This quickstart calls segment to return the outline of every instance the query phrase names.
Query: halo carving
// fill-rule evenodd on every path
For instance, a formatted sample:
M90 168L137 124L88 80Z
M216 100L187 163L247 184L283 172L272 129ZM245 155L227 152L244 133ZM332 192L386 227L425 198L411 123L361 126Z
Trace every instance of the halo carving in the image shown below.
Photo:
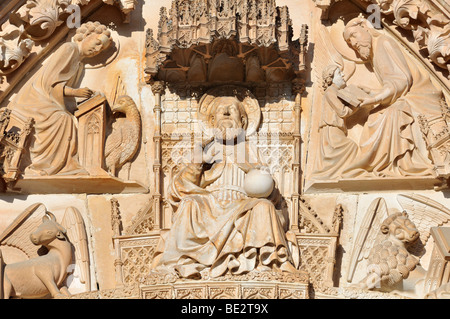
M200 100L199 105L198 118L200 126L205 134L209 135L211 130L209 126L209 118L213 102L216 98L225 97L235 97L242 103L248 118L248 123L246 132L246 136L250 136L256 132L261 122L261 111L257 98L247 89L242 87L231 85L224 85L226 86L215 87L204 94Z

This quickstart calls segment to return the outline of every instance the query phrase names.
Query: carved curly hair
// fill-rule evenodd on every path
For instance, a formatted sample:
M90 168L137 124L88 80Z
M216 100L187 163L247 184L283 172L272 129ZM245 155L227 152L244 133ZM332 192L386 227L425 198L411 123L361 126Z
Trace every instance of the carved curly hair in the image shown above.
M111 38L111 32L108 28L97 21L95 22L90 21L83 24L76 30L76 34L74 35L73 40L77 42L81 42L82 41L92 34L103 34L109 38Z
M322 86L323 90L326 90L333 82L334 72L335 74L336 69L339 69L339 66L335 65L329 65L323 70L322 75L322 81L323 79Z

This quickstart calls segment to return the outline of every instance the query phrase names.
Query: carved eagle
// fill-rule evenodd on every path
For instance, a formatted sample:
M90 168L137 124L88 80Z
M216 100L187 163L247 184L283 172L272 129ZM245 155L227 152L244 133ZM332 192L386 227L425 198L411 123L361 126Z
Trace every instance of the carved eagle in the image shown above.
M138 110L134 102L131 97L125 95L118 98L118 99L111 109L113 113L121 113L125 115L125 118L117 118L113 124L111 134L107 137L105 145L105 161L107 169L111 175L115 176L118 170L126 163L132 160L138 149L141 139L141 118Z

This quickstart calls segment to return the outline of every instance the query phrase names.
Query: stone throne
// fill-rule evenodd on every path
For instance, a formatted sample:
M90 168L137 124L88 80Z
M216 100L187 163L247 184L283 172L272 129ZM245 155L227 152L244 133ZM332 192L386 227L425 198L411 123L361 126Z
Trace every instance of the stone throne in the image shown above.
M145 71L155 98L154 114L155 118L153 173L153 193L147 206L142 208L132 221L132 225L122 231L118 201L112 201L116 275L117 287L140 287L130 294L142 298L309 298L311 291L323 291L333 285L333 271L342 215L342 208L336 209L334 222L328 228L300 195L300 149L301 145L300 128L301 98L306 77L307 25L302 25L299 39L292 41L293 31L287 7L277 7L274 1L195 1L173 1L168 16L166 8L161 8L159 26L156 40L152 30L147 30L147 67ZM261 123L252 137L260 155L268 165L283 199L277 208L287 215L289 222L288 228L295 233L300 250L300 268L309 274L309 278L299 283L289 283L285 277L257 276L225 277L217 281L177 281L169 278L159 279L148 276L150 266L160 235L165 233L171 228L174 211L167 198L169 184L180 168L183 160L194 154L194 142L201 131L198 118L200 99L206 92L231 85L245 88L251 91L258 101L261 113Z

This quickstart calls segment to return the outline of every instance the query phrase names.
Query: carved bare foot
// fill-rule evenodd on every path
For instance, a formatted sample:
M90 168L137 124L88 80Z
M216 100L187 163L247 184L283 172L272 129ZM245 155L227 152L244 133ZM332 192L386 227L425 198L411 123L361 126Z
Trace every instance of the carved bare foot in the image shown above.
M60 289L60 290L62 294L68 297L72 296L71 295L71 294L66 286L65 286Z

